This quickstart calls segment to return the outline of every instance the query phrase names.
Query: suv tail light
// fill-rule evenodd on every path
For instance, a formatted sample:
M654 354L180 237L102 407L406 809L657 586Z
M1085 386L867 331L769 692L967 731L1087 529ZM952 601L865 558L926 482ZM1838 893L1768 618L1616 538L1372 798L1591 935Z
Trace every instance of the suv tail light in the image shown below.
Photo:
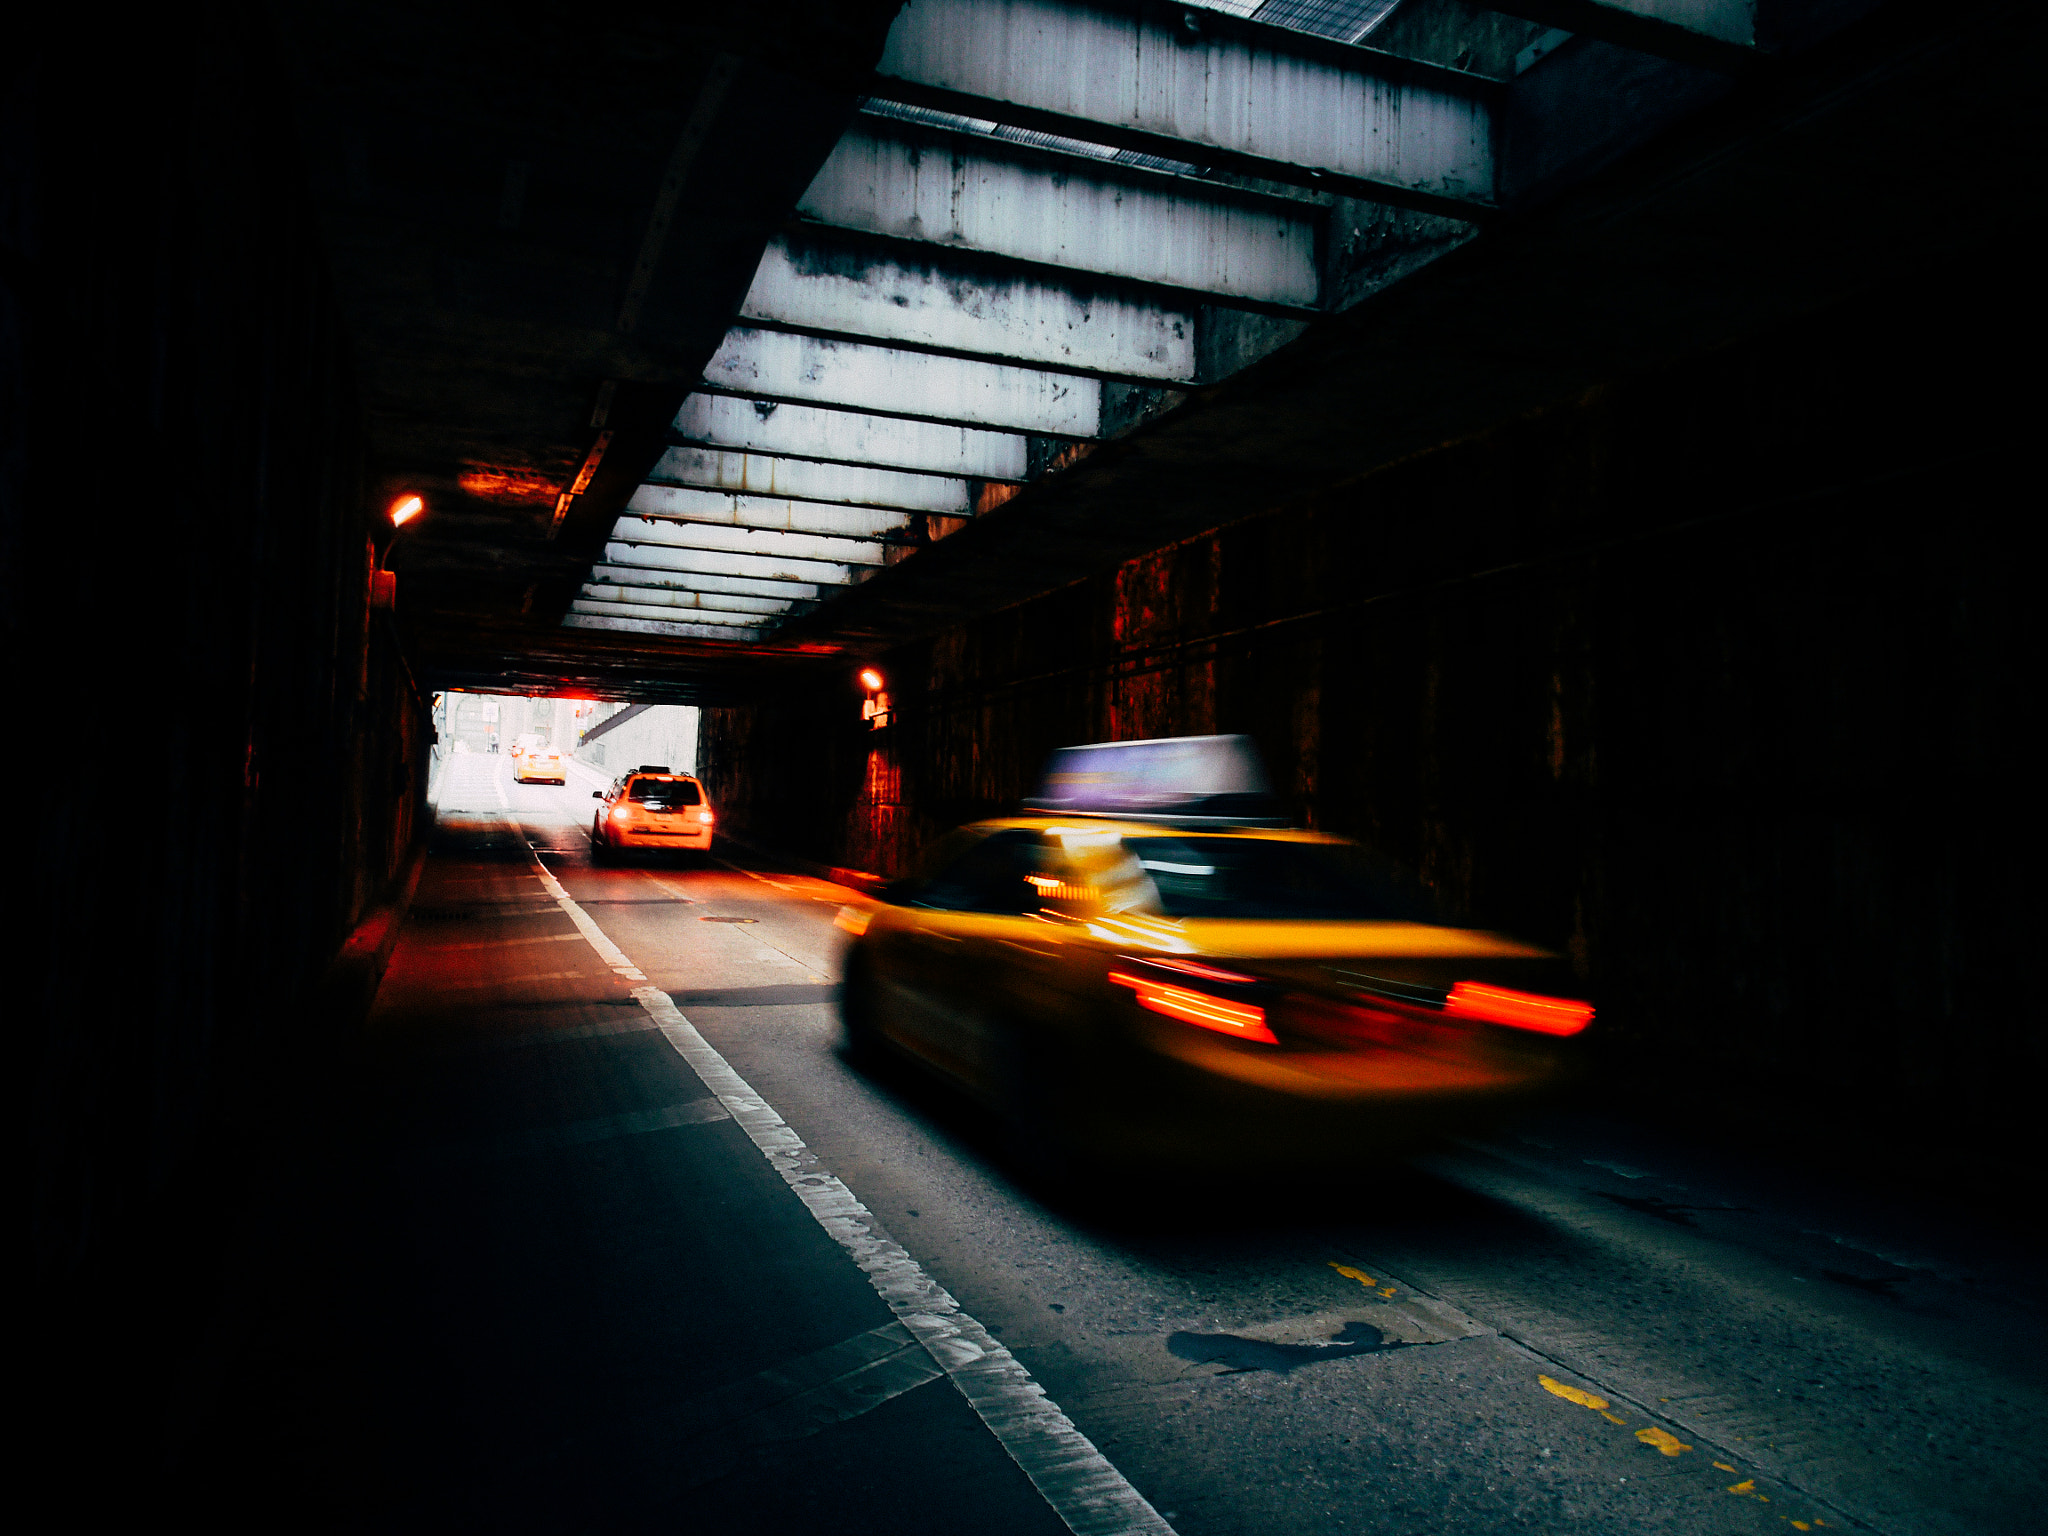
M1557 1036L1574 1036L1589 1026L1595 1012L1590 1003L1521 992L1473 981L1460 981L1452 986L1442 1006L1445 1014Z
M1264 1007L1241 994L1264 985L1259 978L1191 961L1159 958L1141 960L1122 957L1129 970L1111 968L1107 979L1113 984L1131 988L1139 1007L1238 1039L1277 1044L1278 1038L1267 1024Z

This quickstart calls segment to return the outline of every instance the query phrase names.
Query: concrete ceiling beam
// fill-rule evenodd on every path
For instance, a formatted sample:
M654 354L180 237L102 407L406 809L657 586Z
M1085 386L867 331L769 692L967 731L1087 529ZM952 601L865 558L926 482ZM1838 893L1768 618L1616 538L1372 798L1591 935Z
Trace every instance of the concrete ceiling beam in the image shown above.
M622 632L674 638L732 641L756 641L767 635L766 627L741 629L693 620L680 622L654 617L634 617L571 611L563 617L562 626L566 628Z
M594 584L694 592L701 595L724 594L789 600L799 602L814 601L824 594L816 583L796 581L715 575L706 573L616 564L600 564L593 567L588 580Z
M1180 290L1218 303L1262 305L1313 313L1321 298L1317 242L1324 209L1312 201L1249 192L1218 184L864 113L848 129L797 205L799 220L907 242L1010 258L1058 273L1082 273Z
M591 581L582 586L580 598L594 603L633 604L680 610L687 609L738 615L775 616L809 610L815 604L790 598L766 598L691 591L668 587L620 584Z
M612 536L616 540L629 539L642 548L652 546L699 551L744 554L828 562L850 566L882 566L888 563L886 542L877 537L833 536L792 532L781 529L626 517L622 517Z
M649 604L604 600L580 595L571 601L570 612L705 624L722 628L757 629L775 621L776 615L736 613L702 609L686 609L664 604Z
M1184 382L1195 378L1195 320L1191 307L1158 304L1103 284L1081 284L950 255L882 253L818 231L782 237L769 243L738 317L763 326L833 333L873 341L1143 382Z
M1484 214L1496 191L1489 81L1473 75L1211 12L1111 0L913 0L897 15L877 70L876 95L1020 127L1441 213ZM1636 6L1714 6L1724 0L1627 0Z
M1769 61L1769 56L1755 46L1755 0L1486 0L1488 9L1659 57L1737 75L1750 73Z
M922 526L922 514L868 507L846 506L690 488L642 486L615 525L612 537L672 543L677 525L699 526L879 541L900 540L912 526Z
M647 493L658 487L676 487L852 506L964 515L971 510L972 497L966 480L876 467L829 463L691 446L668 448L628 505L628 511L655 511L662 500Z
M735 327L704 370L704 388L768 400L846 407L962 426L1074 438L1092 438L1100 432L1102 385L1094 378L802 335Z
M606 546L605 563L611 566L677 573L683 572L808 584L819 587L855 585L871 573L866 565L757 552L727 552L649 543L615 541Z
M670 434L678 443L974 478L1021 481L1026 477L1028 448L1024 435L842 410L698 392L685 400L672 425Z

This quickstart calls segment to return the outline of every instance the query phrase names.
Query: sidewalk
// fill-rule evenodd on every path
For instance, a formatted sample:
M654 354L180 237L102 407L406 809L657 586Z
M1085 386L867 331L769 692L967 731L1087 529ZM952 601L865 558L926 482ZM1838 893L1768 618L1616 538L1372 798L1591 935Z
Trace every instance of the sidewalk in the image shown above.
M852 1532L1051 1536L1066 1529L942 1370L685 1060L622 976L549 893L515 824L491 816L446 814L372 1016L349 1124L334 1131L324 1169L305 1181L297 1250L278 1259L263 1374L231 1384L233 1445L212 1447L211 1477L249 1500L294 1496L235 1484L255 1466L296 1469L320 1509L286 1511L282 1525L378 1530Z

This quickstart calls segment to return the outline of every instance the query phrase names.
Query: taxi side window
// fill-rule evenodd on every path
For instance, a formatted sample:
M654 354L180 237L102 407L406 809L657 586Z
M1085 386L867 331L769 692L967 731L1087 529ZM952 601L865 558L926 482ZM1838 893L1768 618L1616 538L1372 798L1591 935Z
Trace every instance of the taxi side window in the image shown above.
M1042 836L1030 830L1012 829L994 833L929 876L915 893L918 904L943 910L1021 914L1035 911L1040 903L1039 892L1025 877L1042 871L1050 856Z

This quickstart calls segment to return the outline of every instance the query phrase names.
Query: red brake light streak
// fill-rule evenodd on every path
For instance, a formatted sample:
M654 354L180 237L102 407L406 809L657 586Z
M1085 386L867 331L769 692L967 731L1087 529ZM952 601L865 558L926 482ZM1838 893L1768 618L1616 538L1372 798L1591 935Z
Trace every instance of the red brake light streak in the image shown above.
M1259 1006L1113 969L1107 978L1111 983L1131 988L1140 1007L1203 1028L1235 1038L1277 1044L1279 1039L1266 1024L1264 1010ZM1188 961L1153 959L1141 963L1186 974L1192 979L1240 985L1256 983L1257 978Z
M1445 1014L1524 1029L1555 1036L1572 1036L1584 1030L1593 1019L1594 1009L1588 1003L1521 992L1471 981L1460 981L1451 988L1444 1005Z

